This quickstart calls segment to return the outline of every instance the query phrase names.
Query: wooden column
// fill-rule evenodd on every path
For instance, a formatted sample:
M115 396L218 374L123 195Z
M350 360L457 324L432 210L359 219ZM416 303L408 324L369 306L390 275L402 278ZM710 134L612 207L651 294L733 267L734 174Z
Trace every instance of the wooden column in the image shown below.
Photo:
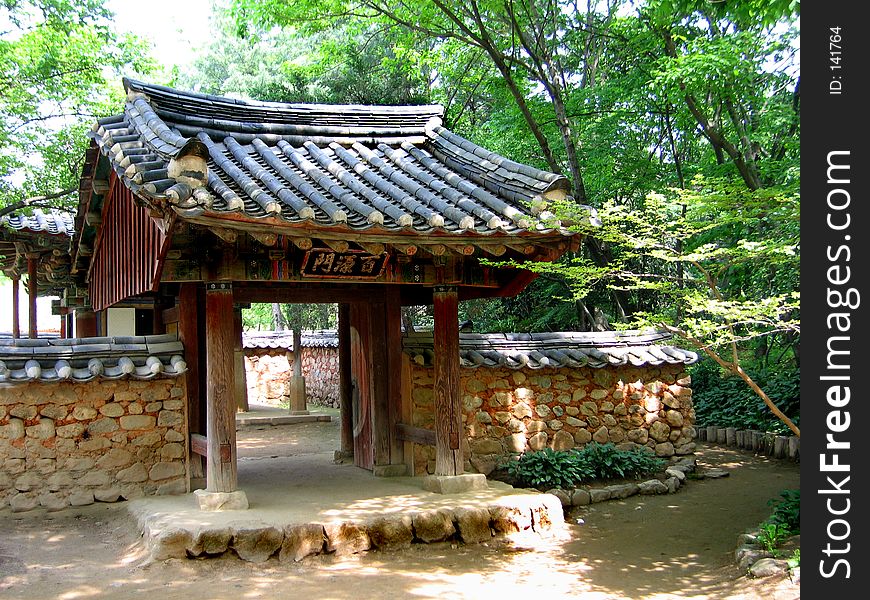
M461 445L462 430L459 385L460 376L459 368L458 296L456 286L439 286L434 288L433 296L434 306L434 404L436 455L435 476L454 476L464 473L464 460Z
M385 315L386 343L388 362L387 370L388 378L388 399L390 447L390 463L394 465L404 464L404 442L397 437L397 425L402 422L402 371L403 361L401 321L401 303L399 286L389 286L386 291Z
M95 337L97 333L96 313L88 308L80 308L75 310L75 337Z
M34 255L29 255L27 259L28 263L28 289L29 311L29 318L28 337L32 339L36 338L38 334L37 323L37 268L38 258Z
M375 467L390 465L391 443L389 404L389 377L390 377L385 323L386 319L386 310L384 302L372 302L366 307L369 311L372 395L372 439L374 462Z
M207 401L207 492L235 492L237 488L237 460L235 425L235 400L233 391L234 365L233 295L231 282L207 283L206 300L206 321Z
M354 447L353 434L353 417L352 394L350 322L350 304L343 303L338 305L338 356L341 433L340 451L342 456L347 457L352 456Z
M234 345L234 393L236 400L236 406L238 410L246 412L249 410L249 406L247 394L245 363L244 359L243 338L242 307L237 305L233 307Z
M18 275L12 275L12 335L14 339L20 338L20 328L19 313L20 309L19 298L19 285L20 279Z

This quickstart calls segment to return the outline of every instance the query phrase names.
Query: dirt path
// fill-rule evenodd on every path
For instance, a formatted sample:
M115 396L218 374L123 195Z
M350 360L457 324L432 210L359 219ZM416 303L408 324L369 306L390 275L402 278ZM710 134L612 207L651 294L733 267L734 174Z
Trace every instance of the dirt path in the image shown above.
M0 512L0 598L73 600L83 598L103 599L150 598L169 600L275 598L360 599L373 598L505 599L543 597L598 599L681 598L797 598L799 589L782 580L760 582L743 578L731 561L737 534L769 515L767 499L776 497L781 489L799 487L798 466L729 450L703 449L698 461L730 469L729 479L693 481L675 495L633 498L600 504L571 513L571 540L552 540L534 549L502 542L468 546L453 544L417 545L400 552L375 552L349 557L313 556L297 564L280 564L274 559L260 566L231 558L168 561L147 565L137 535L122 505L101 504L53 513L12 514L7 508ZM248 460L266 460L277 453L305 453L334 449L334 442L326 441L336 424L314 425L240 431L240 455ZM304 438L314 435L317 441L310 446Z

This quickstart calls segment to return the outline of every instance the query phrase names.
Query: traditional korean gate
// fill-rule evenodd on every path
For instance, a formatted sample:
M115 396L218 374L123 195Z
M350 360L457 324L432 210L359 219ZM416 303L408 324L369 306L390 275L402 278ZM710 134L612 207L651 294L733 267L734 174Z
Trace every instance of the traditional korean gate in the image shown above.
M374 468L374 459L372 439L372 386L370 350L370 314L366 307L353 305L350 310L351 324L350 329L351 351L351 380L352 380L354 460L355 465L370 470Z

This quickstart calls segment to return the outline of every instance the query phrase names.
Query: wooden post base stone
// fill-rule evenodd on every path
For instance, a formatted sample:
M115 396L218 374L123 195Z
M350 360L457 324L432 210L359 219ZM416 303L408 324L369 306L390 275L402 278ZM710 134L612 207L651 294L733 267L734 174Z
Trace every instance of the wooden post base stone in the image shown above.
M485 475L478 473L468 473L464 474L450 476L430 475L423 478L423 489L434 493L445 494L452 494L461 493L474 490L487 489L487 483Z
M201 511L247 510L249 506L247 497L244 491L238 490L231 492L211 492L206 490L198 489L193 492L197 499Z

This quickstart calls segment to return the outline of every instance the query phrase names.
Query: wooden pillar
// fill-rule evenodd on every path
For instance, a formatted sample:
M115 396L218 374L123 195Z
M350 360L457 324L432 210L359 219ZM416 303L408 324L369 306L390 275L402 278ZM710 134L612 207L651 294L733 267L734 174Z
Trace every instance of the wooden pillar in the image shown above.
M28 255L27 259L28 265L28 289L29 311L29 318L28 337L32 339L36 338L38 334L37 321L37 295L38 291L37 282L37 267L38 259L36 255Z
M233 309L234 343L234 393L236 401L236 406L239 411L247 412L249 408L246 383L246 375L243 344L243 334L242 311L241 306L235 305Z
M20 328L19 313L20 309L19 298L19 283L20 279L17 274L12 276L12 335L14 340L20 338Z
M233 295L231 282L207 283L206 300L206 326L205 330L207 369L207 491L225 493L237 491L237 457L235 427L235 400L233 391L234 359Z
M96 313L88 308L79 308L75 310L75 337L95 337L97 334L96 320L97 316Z
M341 426L340 451L342 456L347 457L352 456L354 447L353 434L353 417L352 394L350 322L350 304L343 303L338 306L338 355L340 412Z
M434 403L436 454L435 476L454 476L464 473L464 459L461 445L462 430L459 385L460 376L459 367L458 296L456 286L439 286L434 288L433 296L434 306Z
M374 463L376 467L390 465L391 445L390 437L389 392L390 368L386 335L386 307L383 301L370 303L367 308L369 310L372 395L372 439Z
M386 343L388 362L387 370L388 378L388 413L390 444L390 463L394 465L404 464L404 442L397 437L397 425L402 422L402 370L403 364L401 310L401 303L399 286L389 286L386 291L385 315Z

